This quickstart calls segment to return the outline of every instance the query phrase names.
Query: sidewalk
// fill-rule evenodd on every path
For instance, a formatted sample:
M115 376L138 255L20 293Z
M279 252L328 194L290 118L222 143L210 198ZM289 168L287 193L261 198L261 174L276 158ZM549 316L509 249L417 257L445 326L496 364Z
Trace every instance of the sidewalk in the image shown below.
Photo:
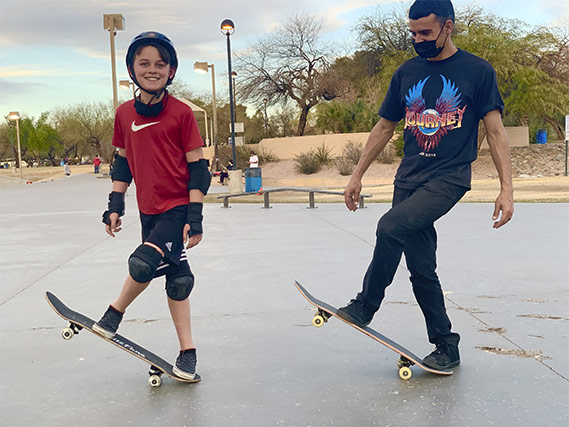
M376 221L390 206L376 203L350 214L342 204L319 204L317 209L306 209L306 204L276 204L270 209L261 209L261 204L233 204L231 209L221 209L221 203L205 205L204 241L188 255L197 281L192 297L193 334L198 348L198 371L204 380L195 386L164 379L160 389L147 386L148 365L85 331L70 341L61 340L60 331L66 325L45 302L44 293L49 289L72 308L96 319L117 295L127 272L127 257L139 243L140 235L134 189L129 189L123 229L114 240L106 235L101 220L111 182L88 175L75 175L63 180L0 189L1 274L0 301L1 380L0 385L2 426L91 426L114 425L183 426L235 425L250 426L288 425L473 426L566 426L569 422L569 369L568 270L569 204L517 204L514 220L502 230L491 229L491 204L460 204L437 224L439 239L438 265L454 329L461 334L462 364L451 377L434 376L413 367L413 378L405 382L397 377L396 354L334 319L318 330L310 325L314 311L292 285L296 278L316 296L336 306L346 303L358 291L373 248ZM176 335L167 308L163 279L157 279L127 311L120 333L173 362L178 350ZM423 357L431 351L420 310L415 303L405 268L401 266L384 304L371 326Z

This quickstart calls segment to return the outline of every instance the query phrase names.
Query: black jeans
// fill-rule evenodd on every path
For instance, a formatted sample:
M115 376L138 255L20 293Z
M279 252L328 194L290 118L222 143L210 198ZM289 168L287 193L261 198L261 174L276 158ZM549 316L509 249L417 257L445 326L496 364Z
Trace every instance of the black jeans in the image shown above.
M378 310L385 295L385 290L391 283L404 252L415 297L425 318L429 340L433 344L445 343L457 345L461 336L451 332L451 323L446 312L443 293L436 271L436 258L437 236L433 223L448 212L462 197L466 192L467 188L448 183L436 178L414 190L408 190L395 186L392 207L379 221L376 234L377 238L372 260L364 277L362 290L356 298L365 303L373 309Z

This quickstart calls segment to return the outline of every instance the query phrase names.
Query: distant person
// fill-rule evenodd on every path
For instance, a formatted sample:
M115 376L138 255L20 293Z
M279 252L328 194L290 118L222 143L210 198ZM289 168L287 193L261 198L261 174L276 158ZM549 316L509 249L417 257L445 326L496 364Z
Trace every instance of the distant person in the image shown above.
M250 168L255 168L259 167L259 159L258 157L252 149L250 152L250 157L248 162Z
M63 167L65 176L68 177L71 175L71 171L68 160L67 162L66 160Z
M95 174L99 174L99 172L100 166L102 162L100 156L98 155L94 158L93 162L94 168L94 172Z
M168 93L167 88L174 78L179 63L173 44L165 35L155 32L145 32L135 37L127 49L126 64L130 77L139 89L139 95L133 100L124 103L117 108L112 144L118 148L112 175L112 191L109 196L108 210L103 213L106 232L113 237L121 230L121 217L125 210L125 193L133 178L136 184L136 193L142 229L142 244L137 247L128 259L129 274L117 299L111 303L102 317L92 329L110 339L115 335L126 310L139 294L143 292L154 278L165 276L165 285L168 305L178 338L180 349L173 371L175 375L188 380L198 380L200 376L196 373L197 355L192 335L189 297L194 285L194 276L190 268L184 246L188 249L200 244L203 234L203 200L212 179L203 151L203 141L192 109Z
M379 220L373 257L365 275L361 292L346 306L338 310L338 316L361 327L370 323L384 298L386 289L391 283L404 253L415 297L424 315L429 340L437 348L422 361L433 369L447 369L459 365L459 334L454 332L446 310L443 292L436 271L437 234L433 223L452 209L471 187L471 164L476 158L479 120L484 122L494 163L499 175L501 188L492 215L495 230L508 223L513 215L513 190L508 137L501 120L504 104L498 90L496 73L489 63L463 50L456 48L451 39L455 19L453 6L449 0L416 0L409 9L409 26L417 56L407 61L394 73L387 93L379 110L381 118L372 130L357 166L344 192L346 204L349 210L356 211L362 186L361 180L365 172L391 139L398 121L404 119L404 155L395 178L392 208Z
M219 184L220 182L223 186L224 185L224 181L229 178L229 174L228 171L234 169L233 161L231 160L229 160L227 165L226 166L220 173L220 177Z

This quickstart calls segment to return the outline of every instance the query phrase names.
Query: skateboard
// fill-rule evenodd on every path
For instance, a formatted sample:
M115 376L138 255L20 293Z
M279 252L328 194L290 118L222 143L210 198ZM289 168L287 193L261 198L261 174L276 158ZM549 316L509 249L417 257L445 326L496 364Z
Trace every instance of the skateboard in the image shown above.
M48 303L58 315L69 322L69 325L61 331L62 338L66 340L70 340L83 329L85 329L129 353L150 364L151 366L149 373L150 377L148 381L149 385L153 387L158 387L162 384L161 375L164 374L177 381L193 383L201 381L201 377L197 373L193 381L179 377L173 372L173 366L162 358L147 350L143 347L118 334L115 335L112 339L108 339L92 330L95 321L79 313L74 311L68 307L52 293L47 291L45 295Z
M324 325L330 317L335 317L377 341L400 355L397 365L399 369L398 373L401 379L406 380L410 379L412 375L411 366L416 365L428 372L440 375L449 375L453 374L453 370L439 370L428 367L422 363L422 359L411 352L402 346L381 334L368 326L360 327L349 322L338 316L336 308L312 296L299 282L295 281L295 286L306 299L309 302L317 308L317 313L313 316L312 324L318 328Z

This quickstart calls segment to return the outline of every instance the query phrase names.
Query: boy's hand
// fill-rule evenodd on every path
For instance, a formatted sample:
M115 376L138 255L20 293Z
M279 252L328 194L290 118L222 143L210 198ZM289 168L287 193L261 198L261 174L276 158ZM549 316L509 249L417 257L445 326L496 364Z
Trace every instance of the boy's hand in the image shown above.
M183 231L183 242L185 246L186 244L186 249L189 249L193 247L198 245L201 241L203 236L203 234L196 234L192 236L189 236L190 232L190 226L189 224L185 224Z
M122 221L120 218L118 213L113 212L109 215L109 219L111 223L110 225L106 224L105 225L106 232L110 235L110 236L115 237L115 233L117 233L122 230L121 225L122 225Z

